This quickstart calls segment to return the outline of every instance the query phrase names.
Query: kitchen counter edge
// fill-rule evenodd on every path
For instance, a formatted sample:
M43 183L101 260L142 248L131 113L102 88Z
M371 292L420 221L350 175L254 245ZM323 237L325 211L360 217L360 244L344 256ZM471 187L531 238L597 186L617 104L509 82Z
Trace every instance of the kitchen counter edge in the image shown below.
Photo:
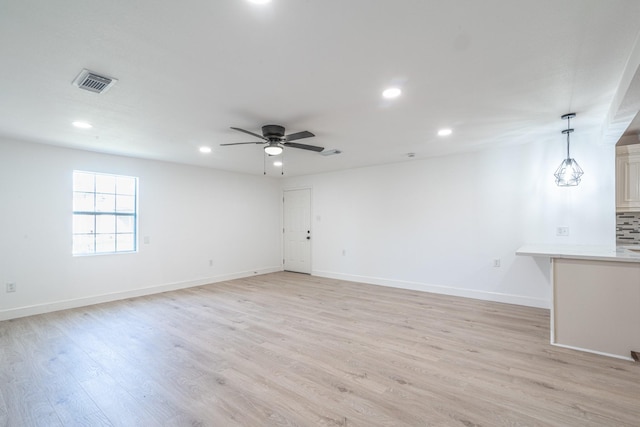
M640 252L635 252L628 249L629 245L607 246L571 245L539 245L533 244L521 246L516 252L516 255L525 256L589 260L599 261L622 262L640 263ZM635 245L639 250L640 246Z

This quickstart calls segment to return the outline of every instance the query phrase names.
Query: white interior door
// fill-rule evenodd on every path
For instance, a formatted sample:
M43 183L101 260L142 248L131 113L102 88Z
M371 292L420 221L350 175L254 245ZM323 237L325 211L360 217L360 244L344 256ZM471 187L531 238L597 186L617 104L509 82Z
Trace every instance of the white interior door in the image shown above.
M283 220L284 228L283 232L284 238L284 270L289 271L311 274L311 206L310 189L301 189L284 191L284 199Z

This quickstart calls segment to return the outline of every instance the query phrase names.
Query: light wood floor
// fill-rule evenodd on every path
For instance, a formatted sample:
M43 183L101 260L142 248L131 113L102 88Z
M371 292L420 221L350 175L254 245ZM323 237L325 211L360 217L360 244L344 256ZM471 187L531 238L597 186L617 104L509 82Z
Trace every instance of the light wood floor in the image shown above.
M272 426L538 426L640 426L640 364L549 346L549 314L544 310L324 279L291 273L277 273L118 302L0 322L0 426Z

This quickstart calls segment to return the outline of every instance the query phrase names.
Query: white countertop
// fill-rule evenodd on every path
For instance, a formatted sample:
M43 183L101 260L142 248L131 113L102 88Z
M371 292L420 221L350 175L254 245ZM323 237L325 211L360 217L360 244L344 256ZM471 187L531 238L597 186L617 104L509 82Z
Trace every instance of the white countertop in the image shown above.
M556 258L579 259L602 261L625 262L633 262L640 263L640 252L630 250L627 248L633 248L640 249L640 245L599 246L579 245L524 245L516 251L516 255Z

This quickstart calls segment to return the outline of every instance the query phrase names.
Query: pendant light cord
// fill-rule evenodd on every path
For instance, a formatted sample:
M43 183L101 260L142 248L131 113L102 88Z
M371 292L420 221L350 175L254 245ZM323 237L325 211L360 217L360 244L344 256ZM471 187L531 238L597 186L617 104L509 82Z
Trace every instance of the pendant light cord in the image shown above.
M571 117L568 117L567 120L568 125L567 126L567 159L570 159L570 134L571 132L569 131L570 127L570 123Z

